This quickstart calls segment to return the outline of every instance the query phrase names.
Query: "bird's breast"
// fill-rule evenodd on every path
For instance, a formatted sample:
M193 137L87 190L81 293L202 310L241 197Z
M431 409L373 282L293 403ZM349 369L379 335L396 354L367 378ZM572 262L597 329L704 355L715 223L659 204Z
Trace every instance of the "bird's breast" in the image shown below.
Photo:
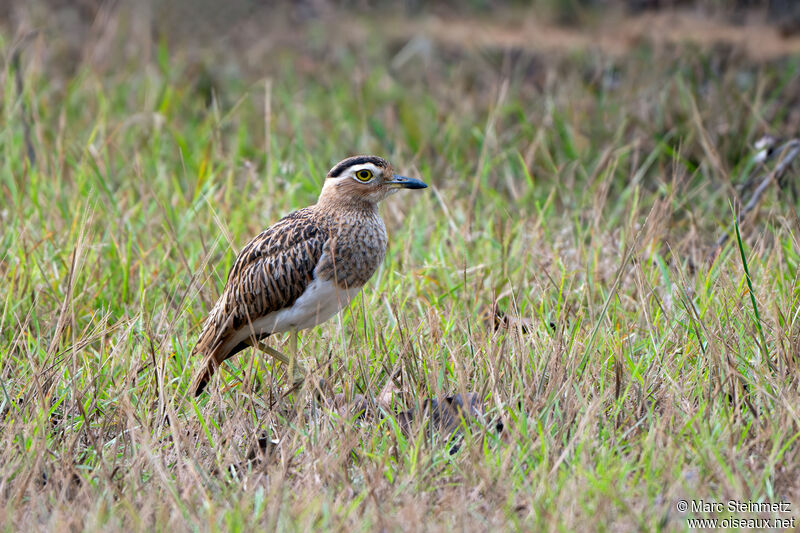
M381 218L377 214L362 219L341 221L333 232L316 270L316 276L324 280L331 280L341 288L360 288L370 279L380 265L384 258L387 244L387 237L385 227Z

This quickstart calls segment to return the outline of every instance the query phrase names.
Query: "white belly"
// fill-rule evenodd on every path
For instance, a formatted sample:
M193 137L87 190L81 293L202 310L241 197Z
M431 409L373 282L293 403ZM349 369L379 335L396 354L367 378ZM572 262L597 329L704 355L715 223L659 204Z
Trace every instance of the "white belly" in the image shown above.
M359 289L344 290L332 281L323 281L315 278L292 306L272 314L274 318L270 316L264 317L265 326L273 328L273 332L282 332L309 328L326 321L349 304L353 297L358 293Z
M235 346L253 335L273 334L309 328L326 321L350 303L352 299L358 292L360 288L355 288L347 290L341 288L332 281L323 281L317 278L313 280L300 297L296 300L292 306L253 320L251 324L246 325L239 330L227 344Z

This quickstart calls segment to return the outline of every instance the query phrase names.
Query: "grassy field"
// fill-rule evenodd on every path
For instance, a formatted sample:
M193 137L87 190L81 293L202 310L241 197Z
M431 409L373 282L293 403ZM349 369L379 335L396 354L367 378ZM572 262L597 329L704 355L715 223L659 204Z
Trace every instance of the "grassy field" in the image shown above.
M685 530L693 513L675 510L679 500L789 502L789 513L711 512L717 518L800 518L800 249L796 169L789 168L783 188L773 183L735 232L735 214L754 192L738 186L765 169L753 160L755 143L763 134L791 138L800 127L800 56L754 60L737 47L653 46L643 41L614 56L589 48L544 54L524 48L389 37L374 20L359 20L353 33L313 21L292 26L296 47L212 50L157 39L139 48L134 24L106 13L105 28L76 60L53 31L24 38L9 31L0 35L3 56L0 149L0 522L6 530L391 530ZM301 357L345 399L337 408L315 404L308 389L287 395L283 369L249 350L228 362L210 393L195 400L186 394L197 361L189 356L202 320L219 293L239 246L287 212L314 202L329 167L355 152L379 154L432 187L390 198L382 208L391 248L379 272L346 312L301 336ZM420 411L425 399L475 393L483 416L466 419L451 440ZM358 393L370 409L361 419L349 407ZM413 423L404 425L398 411L415 409Z

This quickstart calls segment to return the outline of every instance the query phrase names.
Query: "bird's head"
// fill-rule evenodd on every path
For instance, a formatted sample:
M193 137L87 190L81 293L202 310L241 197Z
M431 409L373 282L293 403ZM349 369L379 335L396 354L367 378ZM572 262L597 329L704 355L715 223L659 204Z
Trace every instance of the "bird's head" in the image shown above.
M341 161L328 172L319 201L350 202L376 204L388 196L397 192L402 189L420 189L428 187L423 181L395 174L391 165L385 160L376 156L354 156Z

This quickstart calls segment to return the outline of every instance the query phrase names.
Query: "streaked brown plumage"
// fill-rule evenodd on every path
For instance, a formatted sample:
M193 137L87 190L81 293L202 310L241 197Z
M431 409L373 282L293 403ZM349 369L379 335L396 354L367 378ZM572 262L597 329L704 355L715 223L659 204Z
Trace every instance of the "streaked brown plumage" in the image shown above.
M425 188L425 184L419 180L394 175L390 163L376 156L356 156L344 160L330 170L317 203L289 214L253 239L241 250L230 272L223 292L206 319L193 353L204 354L204 360L191 388L197 396L203 391L218 366L228 358L274 333L299 330L321 323L344 307L376 271L384 257L387 243L385 228L377 209L378 202L401 188ZM273 349L264 348L283 363L290 360Z

